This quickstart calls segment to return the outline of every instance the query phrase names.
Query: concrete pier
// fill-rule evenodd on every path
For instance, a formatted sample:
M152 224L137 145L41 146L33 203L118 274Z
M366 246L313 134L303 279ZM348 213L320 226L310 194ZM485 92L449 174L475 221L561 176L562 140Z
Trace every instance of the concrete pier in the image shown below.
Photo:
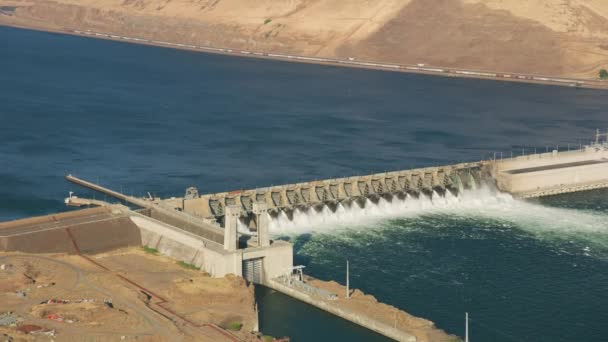
M259 247L266 247L270 245L269 221L270 217L268 215L267 210L267 206L265 202L254 202L253 205L252 210L255 216L257 225L258 243Z
M275 290L297 299L334 315L371 330L382 335L390 338L396 341L405 342L417 342L416 337L402 330L397 329L384 322L372 318L357 312L352 311L344 308L334 302L315 297L289 287L277 281L272 280L269 284L269 287Z
M224 238L224 249L228 251L236 251L238 246L238 238L237 229L238 221L240 214L240 209L235 206L228 206L226 209L225 219Z
M142 199L137 198L125 195L119 192L111 190L100 185L81 179L70 174L69 174L64 178L69 181L73 183L98 192L103 193L114 198L127 202L143 208L149 208L152 204Z

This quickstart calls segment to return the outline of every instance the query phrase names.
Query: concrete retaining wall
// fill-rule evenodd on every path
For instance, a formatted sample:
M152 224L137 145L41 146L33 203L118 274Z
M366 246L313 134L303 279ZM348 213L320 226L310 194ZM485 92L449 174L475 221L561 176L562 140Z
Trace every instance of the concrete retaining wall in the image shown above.
M608 179L608 163L602 163L604 164L587 165L583 167L576 167L535 172L519 174L515 174L503 176L505 180L504 184L508 187L509 192L515 194L540 191L556 187L562 187L566 188L584 184L605 183Z
M543 153L520 156L508 159L496 160L495 165L495 171L500 172L511 170L536 167L559 164L577 162L596 159L608 158L608 150L594 147L588 147L582 150L568 151L555 151L547 153Z
M198 218L194 217L191 218L192 222L189 222L185 215L179 213L166 210L162 210L152 209L150 212L152 218L169 224L183 230L205 238L206 239L219 243L223 243L223 229L216 227L212 227L202 222Z
M141 215L133 215L129 218L141 229L141 241L142 245L157 249L161 253L172 258L192 264L211 274L214 277L222 277L228 274L242 275L242 253L238 251L230 253L222 250L223 246L212 241L209 241L189 232L176 228L157 220Z
M415 342L417 341L416 337L382 322L375 320L363 315L353 313L342 309L334 305L330 302L315 298L303 293L290 288L278 282L269 279L267 286L273 289L288 295L330 313L359 325L366 328L388 337L397 341L410 342Z
M293 265L293 246L289 243L282 241L274 241L270 246L262 248L249 248L242 250L244 260L263 258L263 274L262 276L263 282L265 285L268 280L290 272Z
M195 234L185 231L149 217L135 214L129 217L141 231L141 244L156 249L161 253L172 258L189 263L198 267L215 277L222 277L229 273L241 276L243 260L263 258L263 279L276 277L289 271L293 265L293 249L291 244L281 241L273 242L270 246L262 248L252 248L240 249L230 252L223 249L223 245L200 237Z
M516 195L520 198L535 198L539 197L556 195L561 194L600 189L608 188L608 182L594 182L590 183L586 183L567 186L563 185L531 191L520 193Z
M508 192L518 197L528 198L607 187L608 181L608 148L589 147L581 151L557 152L539 154L500 161L496 161L493 165L492 170L498 188L503 191Z

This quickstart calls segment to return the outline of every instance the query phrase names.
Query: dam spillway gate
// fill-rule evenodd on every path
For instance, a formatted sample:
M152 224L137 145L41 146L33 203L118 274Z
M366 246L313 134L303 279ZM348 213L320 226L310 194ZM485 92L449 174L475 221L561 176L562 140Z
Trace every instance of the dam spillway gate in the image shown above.
M338 204L363 206L366 199L376 203L382 198L389 201L396 196L401 199L408 197L432 196L444 196L447 191L456 196L466 189L474 189L484 183L492 180L489 169L483 162L452 165L382 173L285 185L196 196L187 196L182 199L182 203L176 204L182 210L215 222L223 223L226 207L238 207L241 211L241 220L251 228L257 227L253 203L264 202L271 217L276 217L281 211L289 217L294 210L306 210L310 208L321 210L326 206L334 212ZM188 194L193 194L193 189L189 188Z
M466 189L474 189L484 184L493 186L499 191L508 193L518 198L529 198L608 187L608 140L584 146L576 150L560 151L556 149L551 152L457 164L323 180L245 190L200 195L196 188L189 188L185 197L163 200L163 204L203 219L210 223L223 226L227 209L238 215L240 222L255 230L259 224L255 221L262 219L262 212L274 217L285 214L290 220L294 211L327 210L334 212L338 206L349 207L356 204L362 208L368 202L377 203L381 200L391 201L397 199L444 196L448 193L457 197Z

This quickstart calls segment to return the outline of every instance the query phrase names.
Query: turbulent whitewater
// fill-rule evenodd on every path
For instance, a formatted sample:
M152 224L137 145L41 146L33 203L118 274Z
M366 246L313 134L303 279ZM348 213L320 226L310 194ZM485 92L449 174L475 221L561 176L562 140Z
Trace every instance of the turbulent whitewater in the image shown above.
M325 204L319 208L295 209L292 213L281 212L271 220L270 229L274 235L294 235L306 233L339 231L364 227L380 227L382 222L393 219L412 219L432 215L448 215L452 217L463 217L488 219L505 221L521 229L536 233L552 232L559 233L571 233L583 236L587 234L608 234L608 213L563 208L549 207L530 201L515 199L511 195L499 192L488 187L483 187L479 189L467 190L456 196L447 191L444 197L434 192L431 197L422 195L418 198L407 195L403 198L395 196L389 199L381 198L376 202L366 198L363 202L338 203L334 210Z

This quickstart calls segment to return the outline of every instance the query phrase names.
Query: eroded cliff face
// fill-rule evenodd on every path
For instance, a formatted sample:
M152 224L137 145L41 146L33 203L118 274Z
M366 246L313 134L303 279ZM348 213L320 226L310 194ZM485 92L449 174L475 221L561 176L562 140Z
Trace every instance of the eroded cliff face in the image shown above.
M608 2L603 0L371 0L264 0L260 1L232 0L0 0L0 6L16 7L0 16L0 22L41 28L93 30L121 35L189 44L315 56L367 59L395 63L422 63L442 66L579 77L596 77L598 69L608 67Z

